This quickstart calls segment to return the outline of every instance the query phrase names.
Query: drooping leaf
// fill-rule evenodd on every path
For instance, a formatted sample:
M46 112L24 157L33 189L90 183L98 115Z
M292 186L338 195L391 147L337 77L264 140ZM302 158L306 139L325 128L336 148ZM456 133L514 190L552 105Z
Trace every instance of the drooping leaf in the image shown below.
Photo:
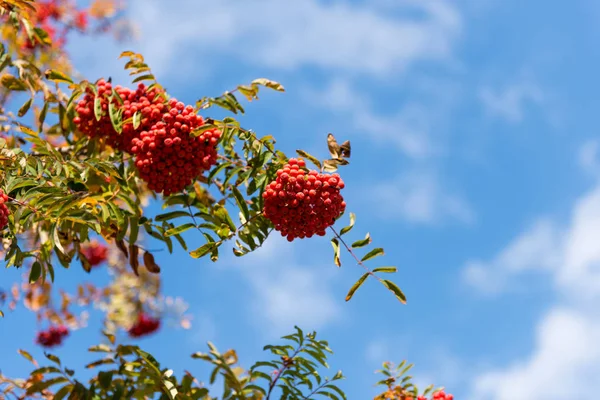
M349 214L350 220L350 224L347 226L341 229L340 234L341 235L343 235L349 232L353 227L355 223L356 217L354 213L350 212Z
M369 233L367 233L364 239L356 241L350 246L353 248L360 248L365 246L371 243L372 240Z
M334 238L330 240L334 250L334 263L339 267L341 267L340 251L340 247L339 242L337 238Z
M348 301L352 298L355 293L362 285L365 282L369 275L369 273L365 273L358 279L350 289L345 299L347 301Z
M32 265L30 272L29 279L29 283L32 284L36 282L40 277L42 272L42 268L41 264L37 261L35 261Z
M152 273L160 273L160 268L156 263L153 254L147 251L145 251L143 256L144 264L147 270Z
M402 304L406 304L406 297L399 287L394 283L388 280L382 280L382 281L387 288L395 295Z
M18 349L18 353L28 360L36 366L38 365L37 361L35 360L31 354L24 350L20 349Z
M23 117L27 112L30 108L33 102L33 98L29 98L20 108L18 111L18 115L19 117Z

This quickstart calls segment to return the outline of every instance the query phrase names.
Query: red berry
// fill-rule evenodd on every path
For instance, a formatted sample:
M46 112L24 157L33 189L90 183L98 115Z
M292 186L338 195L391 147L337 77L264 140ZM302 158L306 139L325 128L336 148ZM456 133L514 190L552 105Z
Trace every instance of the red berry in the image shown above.
M38 333L36 337L36 343L44 347L53 347L61 344L64 338L69 335L68 328L62 325L57 326L52 326L46 330Z
M138 315L138 318L134 325L129 329L129 335L132 337L141 337L152 333L159 329L160 325L160 320L149 316L143 312Z
M92 267L98 266L107 260L108 251L107 247L94 240L89 244L85 246L82 246L81 251Z
M4 229L8 224L9 210L6 204L8 201L8 196L4 193L2 189L0 189L0 230Z

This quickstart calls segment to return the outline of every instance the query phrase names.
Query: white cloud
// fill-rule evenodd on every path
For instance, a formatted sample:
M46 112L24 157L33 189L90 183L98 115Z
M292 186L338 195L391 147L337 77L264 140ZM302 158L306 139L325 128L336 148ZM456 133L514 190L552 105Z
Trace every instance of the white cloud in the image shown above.
M546 219L541 219L532 227L521 234L489 262L474 260L468 262L463 272L466 281L482 291L502 291L512 279L527 271L545 271L552 274L557 290L569 297L577 296L582 299L600 296L600 247L597 243L597 239L600 234L600 185L578 200L573 207L570 223L565 229Z
M435 148L429 137L429 133L431 129L431 114L415 103L406 104L400 111L392 115L380 115L375 112L373 106L364 91L360 91L352 87L348 79L336 78L331 81L329 85L320 90L305 89L304 97L314 105L325 107L335 112L339 112L349 119L349 124L353 133L363 135L368 134L373 139L385 145L394 145L405 154L413 158L422 158L435 153Z
M461 19L455 9L446 2L437 0L417 1L398 1L396 9L419 11L423 18L394 18L373 8L338 2L327 5L317 0L309 0L298 2L285 2L274 0L254 1L226 0L217 2L192 0L178 2L176 6L169 6L158 0L136 0L131 3L131 11L141 25L144 53L159 72L175 68L204 68L220 56L232 56L254 65L285 69L294 69L305 66L311 66L371 74L396 73L415 61L445 58L450 56L453 43L461 29Z
M488 290L487 283L497 281L507 283L528 270L544 271L553 277L554 288L560 296L560 302L549 310L539 323L534 347L529 355L502 368L498 368L479 375L474 379L472 400L556 400L568 398L585 398L597 392L597 377L600 372L600 348L596 345L600 340L600 314L595 306L600 296L600 247L597 239L600 235L600 185L583 196L574 204L569 224L562 230L549 221L542 221L521 235L489 263L480 262L475 270L467 264L465 275L466 279L479 287ZM477 279L473 279L472 270L477 271ZM498 291L503 287L493 287Z
M340 303L333 297L331 286L331 271L336 271L328 265L323 265L315 267L296 264L292 246L284 239L275 234L264 244L263 248L243 257L243 263L239 268L250 284L253 291L252 299L248 306L252 312L252 319L259 322L262 328L270 335L277 336L288 333L297 325L306 330L317 330L331 323L338 322L343 316L343 311L340 307Z
M597 315L590 316L569 308L556 308L547 314L540 323L537 331L535 348L530 356L503 369L495 370L482 374L475 380L471 400L549 400L582 399L595 396L598 387L597 378L600 374L600 348L597 344L600 340L600 320Z
M196 345L205 343L208 341L215 341L217 337L218 330L217 329L217 325L214 318L210 315L202 312L194 314L194 317L192 321L192 333L189 337L192 344Z
M438 177L432 173L420 171L413 171L404 174L389 183L377 184L370 191L369 201L377 203L382 217L389 218L399 218L414 223L435 224L448 219L454 220L464 223L473 223L475 219L475 214L468 203L459 196L448 191L441 184Z
M530 228L521 234L510 243L497 255L490 262L484 262L477 260L468 261L463 271L463 277L467 283L479 290L490 294L499 293L506 288L510 277L517 274L532 270L549 269L556 268L561 262L561 246L559 230L548 219L541 219Z
M492 115L503 118L510 122L515 123L522 121L525 107L528 103L540 105L544 100L544 95L540 89L531 83L524 82L510 85L499 90L495 90L488 87L481 88L479 96L487 111Z
M600 169L599 150L600 140L594 139L586 142L581 146L578 159L579 164L583 170L589 173L594 176L600 176Z

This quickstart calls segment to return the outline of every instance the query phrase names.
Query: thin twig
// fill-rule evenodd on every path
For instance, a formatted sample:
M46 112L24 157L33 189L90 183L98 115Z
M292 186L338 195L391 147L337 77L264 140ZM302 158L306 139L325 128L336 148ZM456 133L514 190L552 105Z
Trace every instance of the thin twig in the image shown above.
M355 260L357 264L365 269L369 275L374 277L376 279L381 283L385 285L382 279L380 278L366 266L364 264L355 254L352 250L346 243L344 240L332 226L331 225L330 229L334 234L335 236L342 244L350 254Z

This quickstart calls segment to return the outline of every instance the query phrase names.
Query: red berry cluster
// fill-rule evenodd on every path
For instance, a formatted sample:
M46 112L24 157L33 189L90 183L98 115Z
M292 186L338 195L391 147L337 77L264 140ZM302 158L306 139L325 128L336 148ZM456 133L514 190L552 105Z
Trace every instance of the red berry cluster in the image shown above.
M58 326L53 326L44 331L39 332L36 338L36 343L44 347L53 347L61 344L63 340L69 333L68 328L62 325Z
M175 99L164 102L163 93L155 89L148 89L144 84L140 84L136 91L116 86L115 90L123 100L123 105L119 104L117 99L113 99L113 106L121 108L124 121L131 118L137 113L142 117L136 129L132 123L125 124L120 135L113 127L108 113L109 99L113 89L111 83L101 80L96 84L102 115L100 120L96 120L94 109L95 96L90 88L76 107L78 115L74 120L80 131L92 138L106 138L107 143L115 148L135 155L135 164L139 171L141 178L148 183L148 187L155 192L167 195L181 191L206 170L216 163L217 154L216 145L222 133L216 129L207 130L195 138L190 132L204 124L203 118L195 113L192 106L187 106Z
M138 315L138 319L134 325L130 329L128 334L132 337L141 337L152 333L159 329L160 325L160 319L153 318L142 312Z
M339 191L345 187L344 183L338 174L329 175L320 173L314 170L308 172L304 171L305 163L303 159L290 159L284 167L278 170L276 180L268 184L263 194L264 202L263 215L270 220L278 231L291 242L296 238L309 238L316 234L324 237L326 228L332 225L339 216L344 212L346 205Z
M433 395L432 400L453 400L454 398L455 397L451 394L447 394L443 391L438 391L440 392L437 392Z
M104 138L109 145L119 150L129 152L137 132L134 128L133 123L125 124L120 135L112 125L109 113L109 99L113 93L113 85L101 78L96 85L98 98L101 110L100 120L96 119L94 108L95 100L95 95L91 88L87 88L85 96L78 103L76 107L77 115L73 120L81 132L92 138ZM165 108L162 93L154 89L149 89L141 82L135 91L118 85L114 87L114 91L118 94L123 101L122 106L116 97L113 97L111 102L117 111L120 106L123 111L123 119L126 120L134 116L137 111L141 115L139 130L149 129L153 124L159 120Z
M96 241L92 241L89 245L82 247L81 251L92 267L98 266L107 260L108 248L102 244Z
M8 200L8 196L4 193L2 189L0 189L0 230L3 229L7 226L8 222L9 211L6 205L6 203Z
M453 400L454 396L451 394L447 394L443 391L439 391L439 392L434 393L430 400ZM417 400L429 400L424 396L419 396L418 395ZM408 398L407 400L412 400L412 398Z
M220 131L216 129L205 131L199 136L195 137L190 135L191 131L201 126L204 122L201 116L196 115L192 106L186 106L175 99L169 99L167 111L162 115L162 119L156 123L148 131L142 131L139 138L133 138L132 152L137 155L135 163L140 173L140 177L146 181L151 190L167 195L181 191L206 170L216 163L217 154L216 145L221 135Z

